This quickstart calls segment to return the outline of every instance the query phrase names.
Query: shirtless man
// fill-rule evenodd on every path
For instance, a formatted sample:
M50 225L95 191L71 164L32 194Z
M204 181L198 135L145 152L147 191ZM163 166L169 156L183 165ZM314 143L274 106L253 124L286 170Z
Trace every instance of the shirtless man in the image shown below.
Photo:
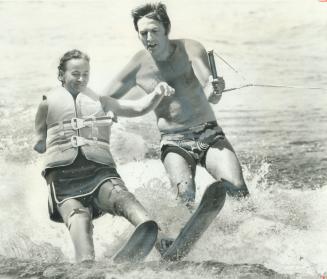
M204 167L215 180L225 180L226 191L232 196L241 197L247 196L249 193L243 177L241 166L233 149L217 122L216 118L210 103L218 104L225 86L223 78L212 79L206 51L199 42L187 39L171 40L168 37L171 25L165 6L161 3L143 5L133 10L132 15L135 29L145 49L138 52L108 87L105 93L115 98L120 98L132 90L137 90L149 94L159 82L163 81L168 83L175 90L175 94L163 100L154 111L157 119L157 125L161 134L161 158L169 176L171 184L177 188L180 200L191 208L195 198L195 175L196 165L199 164Z

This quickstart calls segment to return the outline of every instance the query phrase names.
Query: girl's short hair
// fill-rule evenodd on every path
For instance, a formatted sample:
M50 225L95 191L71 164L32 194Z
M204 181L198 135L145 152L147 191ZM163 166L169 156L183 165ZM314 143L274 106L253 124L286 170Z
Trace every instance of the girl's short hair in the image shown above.
M165 34L168 35L170 31L171 25L169 17L167 13L166 7L163 3L159 2L157 3L150 3L142 5L132 10L132 14L134 26L136 31L138 32L138 26L137 24L139 20L143 17L145 17L156 20L162 23L165 29Z
M74 49L65 53L60 59L59 65L58 68L58 79L62 84L63 86L63 81L62 76L66 69L66 62L72 59L83 59L87 61L88 62L90 62L90 58L87 54L82 52L82 51L75 49Z

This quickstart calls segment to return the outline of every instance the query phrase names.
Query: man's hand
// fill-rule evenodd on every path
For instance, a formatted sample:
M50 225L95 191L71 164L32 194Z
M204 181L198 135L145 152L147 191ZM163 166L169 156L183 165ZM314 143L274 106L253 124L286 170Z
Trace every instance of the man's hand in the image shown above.
M209 76L209 84L211 85L210 92L211 92L208 98L208 101L215 104L218 103L221 98L223 90L225 89L225 82L223 78L221 77L216 78L218 79L213 79L213 77L211 76Z
M155 87L154 92L155 94L165 96L170 96L174 94L175 93L175 89L171 87L165 82L161 82Z
M214 94L219 95L221 95L223 91L225 88L225 82L223 78L221 77L217 77L217 79L213 79L211 75L209 78L210 83L211 82L213 89Z

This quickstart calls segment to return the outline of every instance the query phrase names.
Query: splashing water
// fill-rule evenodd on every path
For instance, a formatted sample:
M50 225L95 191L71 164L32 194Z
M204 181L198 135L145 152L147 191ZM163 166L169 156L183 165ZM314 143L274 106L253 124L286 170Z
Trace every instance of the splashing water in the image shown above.
M33 152L33 120L37 105L45 92L58 84L56 77L57 58L68 49L76 47L87 51L92 58L92 70L91 87L100 88L123 66L138 48L128 11L136 5L134 0L125 1L63 2L51 1L20 3L12 1L0 2L0 21L2 28L2 56L0 76L2 83L0 106L0 224L0 278L198 278L317 278L327 270L326 214L327 210L326 110L327 96L324 92L310 92L303 90L250 88L224 95L221 102L215 108L218 120L238 154L251 195L249 199L237 201L228 197L222 211L185 259L178 263L162 263L157 252L153 250L145 263L136 266L112 264L110 258L126 239L133 228L129 223L121 218L108 215L94 221L95 228L94 235L97 262L92 266L73 265L73 248L65 225L50 222L47 211L47 188L40 174L42 158ZM327 62L325 33L326 25L325 4L310 0L296 1L206 1L187 1L181 16L181 1L166 0L173 24L171 37L189 37L201 40L206 47L214 49L231 63L249 82L297 85L304 87L326 87ZM155 127L155 118L151 115L131 120L121 120L113 130L112 143L114 156L118 164L118 170L128 187L171 236L176 236L190 214L176 199L176 189L172 189L159 158L159 135ZM202 168L197 171L197 202L212 179ZM228 87L240 86L243 80L218 63L218 72L224 76ZM85 25L81 33L80 23L85 21L89 19ZM128 29L123 29L127 22L131 23ZM97 18L94 23L90 18Z

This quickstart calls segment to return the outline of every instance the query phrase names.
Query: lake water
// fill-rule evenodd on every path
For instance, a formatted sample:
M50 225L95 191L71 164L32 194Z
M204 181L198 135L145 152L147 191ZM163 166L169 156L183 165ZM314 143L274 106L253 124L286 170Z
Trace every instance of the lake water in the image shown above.
M141 46L133 27L129 11L142 1L0 1L1 50L0 149L0 278L28 277L33 278L262 278L318 278L327 271L327 186L327 11L327 4L316 0L256 1L165 0L172 23L171 38L191 38L201 41L207 49L213 49L239 71L239 75L216 57L219 74L224 76L228 88L241 86L248 83L296 86L304 89L256 87L250 87L226 93L219 104L214 107L219 122L238 154L251 195L249 200L239 202L228 198L221 213L184 261L170 264L160 262L158 253L154 250L144 263L137 266L115 266L110 261L110 257L132 229L128 223L118 217L105 216L94 222L97 263L90 267L72 265L73 251L68 232L64 226L50 222L47 211L47 188L40 174L43 159L33 151L34 115L43 93L58 85L56 69L59 57L69 49L78 48L90 54L92 71L90 85L94 89L101 90ZM121 119L113 130L112 148L119 170L127 185L158 220L161 226L168 229L173 237L190 215L186 209L176 204L176 194L170 187L163 167L158 158L158 135L153 114L133 119ZM212 180L201 167L197 172L198 201L206 185ZM319 90L309 90L304 87L326 88Z

